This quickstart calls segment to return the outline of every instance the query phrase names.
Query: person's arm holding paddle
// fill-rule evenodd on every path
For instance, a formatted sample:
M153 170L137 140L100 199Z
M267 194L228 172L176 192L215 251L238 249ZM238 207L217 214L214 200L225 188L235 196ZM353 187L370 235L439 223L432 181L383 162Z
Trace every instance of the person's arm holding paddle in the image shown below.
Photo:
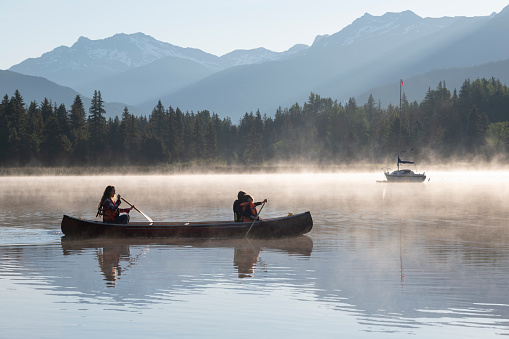
M251 195L246 195L245 198L245 202L241 204L243 211L243 222L257 220L262 221L261 217L260 219L259 217L257 209L256 211L256 206L267 202L267 198L262 202L253 203L253 199Z
M267 199L262 200L264 201L252 203L256 206L257 206L261 205L265 203L267 203Z
M256 213L255 216L253 220L257 220L262 221L262 220L259 216L259 211L256 210L256 206L262 205L266 203L267 203L267 199L262 200L264 201L258 202L253 203L254 207L255 205L255 209ZM262 207L263 209L263 206ZM260 210L261 212L261 209Z
M261 208L260 207L260 212L257 212L255 205L252 202L252 197L251 200L250 205L253 205L254 212L256 212L255 218L253 220L245 236L247 238L254 224L257 220L261 222L262 221L264 221L259 217L259 213L261 212L267 201L267 199L263 199L265 200L261 203L259 204L263 204Z
M123 198L122 199L119 195L119 199L121 199L129 205L134 209L144 216L152 225L153 221L153 220L140 210Z
M127 213L128 213L133 209L137 210L135 206L128 203L130 206L130 208L125 209L121 209L120 213L121 212L122 214L122 210L124 210L126 214ZM120 197L122 196L119 194L117 194L117 201L121 202L119 201L123 200L124 201L126 200Z

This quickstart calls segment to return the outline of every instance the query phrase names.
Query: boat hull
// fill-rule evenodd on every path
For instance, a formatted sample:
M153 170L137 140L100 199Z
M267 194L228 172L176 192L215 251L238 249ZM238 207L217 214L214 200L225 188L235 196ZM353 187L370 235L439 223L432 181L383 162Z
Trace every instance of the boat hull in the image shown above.
M64 215L61 224L61 230L66 237L80 238L103 237L139 237L144 238L157 237L166 238L170 237L185 238L243 238L249 233L249 238L278 238L296 236L310 232L313 226L313 221L310 212L306 212L285 217L256 221L251 228L252 222L238 223L231 221L197 222L184 223L180 222L135 222L128 224L114 224L82 219Z
M391 173L387 172L384 173L386 178L388 182L424 182L426 178L426 174L421 174L415 173L411 171L405 173L402 169L402 171L395 171Z

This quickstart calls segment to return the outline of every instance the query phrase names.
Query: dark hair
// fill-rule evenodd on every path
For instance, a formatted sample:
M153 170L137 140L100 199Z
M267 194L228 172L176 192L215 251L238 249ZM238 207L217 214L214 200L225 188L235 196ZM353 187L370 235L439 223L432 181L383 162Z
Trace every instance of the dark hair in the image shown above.
M103 204L105 200L111 197L111 193L114 188L115 190L115 187L113 186L107 186L105 189L102 197L99 204L98 209L96 216L104 215Z
M244 191L239 191L238 194L238 200L241 201L242 201L244 197L246 194Z

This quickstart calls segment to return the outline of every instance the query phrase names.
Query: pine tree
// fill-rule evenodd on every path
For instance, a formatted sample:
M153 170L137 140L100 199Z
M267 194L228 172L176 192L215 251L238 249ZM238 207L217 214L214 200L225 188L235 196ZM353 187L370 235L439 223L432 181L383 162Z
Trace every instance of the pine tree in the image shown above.
M41 114L43 121L44 125L46 123L49 118L53 113L53 106L51 102L46 98L45 97L43 101L41 104Z
M166 163L169 159L169 154L162 140L155 136L151 134L147 133L143 137L141 149L142 149L141 160L149 164L157 164Z
M70 122L67 110L65 106L65 104L61 104L55 109L55 113L56 117L59 127L59 131L62 135L67 137L70 141L71 137L71 133Z
M71 133L70 139L73 145L73 160L78 163L85 164L87 159L87 145L89 138L89 134L88 127L86 119L86 114L84 106L81 98L78 94L71 105L71 109L69 113L69 122Z
M205 157L208 159L213 159L217 157L217 135L215 126L213 121L211 120L210 120L207 126L207 127L205 135L206 153Z
M184 151L185 153L185 117L182 111L178 107L175 112L175 120L174 129L175 136L174 140L174 144L172 153L174 156L175 161L179 161L183 156Z
M56 165L65 164L69 158L72 150L72 146L69 138L65 135L64 130L60 125L55 111L47 120L45 126L44 140L41 144L41 159L44 164L52 166Z
M96 90L94 93L89 111L88 123L90 139L90 150L97 160L97 156L103 154L106 142L106 120L104 116L105 112L104 107L104 103L101 96L101 92ZM101 160L105 157L99 156L99 160Z
M182 157L184 161L190 161L196 159L196 134L195 127L196 127L194 114L186 113L184 120L183 150Z
M152 134L158 138L162 140L166 139L169 135L169 131L168 120L165 111L164 107L159 99L157 106L153 110L151 115L149 119L150 123L150 129Z
M126 151L127 157L129 163L134 163L138 162L141 145L141 136L136 117L134 115L130 114L127 107L125 107L122 115L121 128L121 132L123 136L123 147Z
M372 94L370 94L367 102L365 106L364 107L369 122L372 122L376 120L376 112L375 101Z
M9 122L7 117L7 113L9 104L9 98L7 94L3 97L2 103L1 101L0 106L0 164L5 165L8 159L8 144L10 131L9 128Z
M243 163L248 164L256 164L261 165L263 161L263 155L261 142L259 134L256 130L255 126L252 126L251 131L247 134L244 151L242 158Z
M121 163L125 161L127 157L123 148L124 140L124 136L121 130L121 124L117 115L113 119L109 118L107 122L107 131L106 133L108 140L104 148L106 157L115 163Z
M17 89L9 101L5 115L6 114L9 131L7 155L12 163L19 165L25 165L29 160L31 155L30 148L30 138L26 132L27 130L27 118L23 98Z
M206 157L207 157L206 151L207 147L206 142L204 130L201 119L200 120L199 116L195 116L194 123L194 145L195 149L194 153L196 158L198 159L202 159Z
M476 147L482 146L485 142L489 126L489 119L486 113L479 110L475 104L470 111L468 115L467 131L468 141L467 145L471 147L472 151Z
M44 134L44 125L42 119L41 111L34 100L30 105L27 114L28 123L27 126L27 132L30 136L31 148L31 155L35 157L39 157L40 150L40 146L43 140Z
M78 94L74 100L69 113L69 122L74 143L78 143L88 139L88 133L86 117L85 109L81 98Z

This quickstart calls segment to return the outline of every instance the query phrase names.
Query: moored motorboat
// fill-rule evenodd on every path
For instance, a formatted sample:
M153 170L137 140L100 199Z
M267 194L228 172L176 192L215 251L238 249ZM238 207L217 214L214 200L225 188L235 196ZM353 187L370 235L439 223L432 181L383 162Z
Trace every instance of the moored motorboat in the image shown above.
M313 222L310 211L298 214L291 214L285 217L266 219L252 223L248 222L218 221L192 222L134 222L127 224L104 223L100 221L87 220L64 215L61 224L61 230L65 236L78 238L97 237L170 237L193 238L240 238L248 236L252 238L278 238L302 235L310 232L313 226Z

